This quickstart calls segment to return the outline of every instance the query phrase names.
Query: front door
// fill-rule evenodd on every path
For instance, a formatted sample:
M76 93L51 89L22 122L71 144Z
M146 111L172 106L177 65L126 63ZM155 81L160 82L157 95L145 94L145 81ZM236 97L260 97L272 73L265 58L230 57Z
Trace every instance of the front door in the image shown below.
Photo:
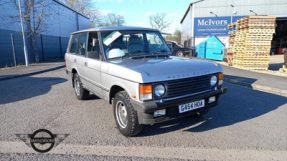
M87 82L88 80L87 88L94 93L100 96L104 95L103 94L102 92L101 71L101 55L99 41L98 36L98 32L90 32L89 35L88 41L87 60L85 63L86 66L85 71Z

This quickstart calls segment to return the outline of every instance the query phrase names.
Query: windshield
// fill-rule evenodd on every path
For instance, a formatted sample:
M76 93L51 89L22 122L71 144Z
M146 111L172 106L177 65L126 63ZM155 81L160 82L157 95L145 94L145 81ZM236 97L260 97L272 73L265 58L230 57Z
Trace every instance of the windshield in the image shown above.
M171 53L168 47L164 42L164 40L160 34L159 32L151 31L104 31L100 33L102 37L104 50L106 55L107 59L120 57L127 56L139 56L143 55L162 54L167 54L171 55Z

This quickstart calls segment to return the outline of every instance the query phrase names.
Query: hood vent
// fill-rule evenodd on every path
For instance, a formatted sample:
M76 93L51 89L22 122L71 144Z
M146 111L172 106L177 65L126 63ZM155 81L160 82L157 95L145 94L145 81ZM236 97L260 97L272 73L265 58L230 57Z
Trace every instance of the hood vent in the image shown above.
M140 56L130 57L130 59L138 59L151 58L169 58L169 55L165 55L161 54L163 55L146 55Z

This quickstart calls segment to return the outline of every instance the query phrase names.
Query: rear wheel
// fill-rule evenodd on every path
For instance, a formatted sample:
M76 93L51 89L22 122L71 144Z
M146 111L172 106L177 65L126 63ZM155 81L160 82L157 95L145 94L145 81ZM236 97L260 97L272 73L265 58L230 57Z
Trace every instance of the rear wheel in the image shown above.
M75 92L76 95L79 100L84 100L88 98L89 96L89 91L83 88L83 86L79 76L76 72L73 77L74 86Z
M116 93L115 98L113 102L113 106L114 116L117 126L120 132L125 136L134 136L138 134L142 131L142 127L144 127L138 123L138 118L137 113L134 109L130 102L130 98L127 93L128 92L123 91L119 91L121 92Z
M178 56L183 57L184 55L182 51L178 51L176 54L176 56Z

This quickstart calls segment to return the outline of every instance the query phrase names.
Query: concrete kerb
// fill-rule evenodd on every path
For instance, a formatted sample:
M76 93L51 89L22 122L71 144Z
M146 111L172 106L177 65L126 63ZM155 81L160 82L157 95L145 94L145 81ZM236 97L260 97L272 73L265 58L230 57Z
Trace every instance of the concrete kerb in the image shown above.
M238 81L233 79L225 78L224 77L224 81L227 82L234 84L235 84L246 87L261 91L266 92L282 95L287 96L287 90L286 90L275 88L270 87L266 86L259 85L255 84L251 84L243 82Z

